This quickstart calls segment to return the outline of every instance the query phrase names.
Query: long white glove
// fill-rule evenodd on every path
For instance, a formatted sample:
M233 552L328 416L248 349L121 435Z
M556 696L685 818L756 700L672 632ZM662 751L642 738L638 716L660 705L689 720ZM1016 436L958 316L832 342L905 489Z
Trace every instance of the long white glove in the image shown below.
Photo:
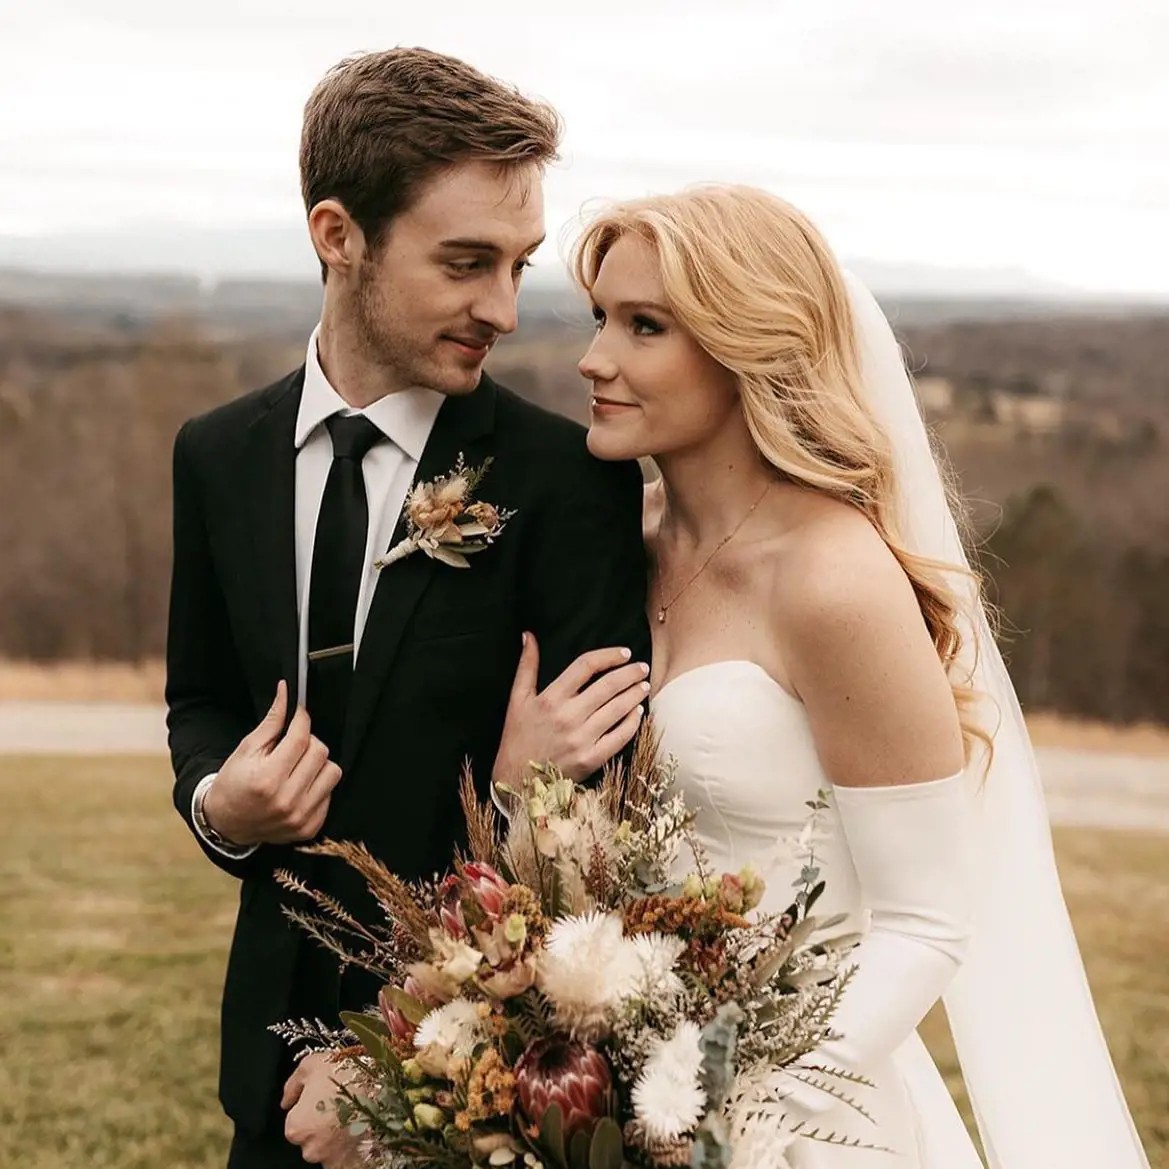
M834 800L859 881L864 904L871 912L871 928L846 961L857 968L830 1025L842 1038L826 1042L801 1060L799 1064L834 1068L863 1075L892 1054L913 1032L958 970L970 936L974 880L973 816L967 778L961 774L947 779L889 787L834 787ZM785 1076L790 1093L785 1092L784 1109L791 1119L812 1122L841 1103L828 1092Z

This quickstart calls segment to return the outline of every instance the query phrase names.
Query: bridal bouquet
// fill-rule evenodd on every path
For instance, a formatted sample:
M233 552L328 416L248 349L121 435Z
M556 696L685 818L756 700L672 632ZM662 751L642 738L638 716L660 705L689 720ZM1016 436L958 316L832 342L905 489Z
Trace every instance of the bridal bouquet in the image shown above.
M852 971L843 962L848 943L814 944L813 933L839 923L812 915L824 887L814 856L816 820L828 805L821 799L809 804L808 826L794 847L803 860L785 913L758 913L765 883L750 867L736 873L711 872L682 799L671 792L673 771L647 726L628 769L613 767L596 788L581 787L549 768L534 768L522 791L501 790L510 807L503 826L491 804L479 804L469 774L461 784L469 847L444 880L404 883L358 844L325 842L306 851L345 860L359 870L384 912L387 926L372 930L286 872L277 877L320 912L285 911L317 941L386 979L377 1004L366 1013L344 1013L340 1032L306 1020L274 1027L285 1039L330 1052L338 1067L337 1115L360 1141L369 1164L379 1166L513 1166L517 1169L609 1169L693 1165L698 1169L785 1164L782 1150L797 1135L844 1143L838 1138L785 1125L776 1072L803 1079L846 1100L848 1077L823 1067L802 1070L795 1062L832 1036L830 1021ZM682 880L675 879L684 847L694 863Z

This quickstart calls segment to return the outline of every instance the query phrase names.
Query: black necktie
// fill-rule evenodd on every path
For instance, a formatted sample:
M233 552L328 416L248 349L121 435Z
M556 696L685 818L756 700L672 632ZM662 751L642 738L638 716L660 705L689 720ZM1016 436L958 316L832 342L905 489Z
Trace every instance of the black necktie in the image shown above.
M328 746L332 760L339 761L346 711L353 677L355 625L358 597L364 572L369 516L362 466L365 455L384 435L366 416L337 416L326 420L335 453L327 478L316 527L311 569L308 612L308 660L306 705L312 721L313 733Z

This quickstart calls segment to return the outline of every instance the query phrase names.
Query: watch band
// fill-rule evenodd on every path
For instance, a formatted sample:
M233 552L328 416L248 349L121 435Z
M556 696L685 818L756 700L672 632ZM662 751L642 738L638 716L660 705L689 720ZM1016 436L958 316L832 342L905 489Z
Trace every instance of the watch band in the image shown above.
M208 777L197 788L192 806L192 815L198 832L209 843L222 851L246 853L251 851L251 846L241 845L226 838L211 825L206 815L204 807L206 797L210 790L214 777Z

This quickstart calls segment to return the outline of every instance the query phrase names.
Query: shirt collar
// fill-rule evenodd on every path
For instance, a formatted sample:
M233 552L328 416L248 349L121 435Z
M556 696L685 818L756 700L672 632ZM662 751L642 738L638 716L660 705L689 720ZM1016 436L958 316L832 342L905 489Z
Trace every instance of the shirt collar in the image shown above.
M420 386L385 395L361 411L351 408L329 382L320 364L317 345L320 328L319 323L310 336L306 357L304 384L296 423L295 444L298 451L318 427L335 414L363 414L410 458L416 462L420 460L438 412L446 398L440 393Z

